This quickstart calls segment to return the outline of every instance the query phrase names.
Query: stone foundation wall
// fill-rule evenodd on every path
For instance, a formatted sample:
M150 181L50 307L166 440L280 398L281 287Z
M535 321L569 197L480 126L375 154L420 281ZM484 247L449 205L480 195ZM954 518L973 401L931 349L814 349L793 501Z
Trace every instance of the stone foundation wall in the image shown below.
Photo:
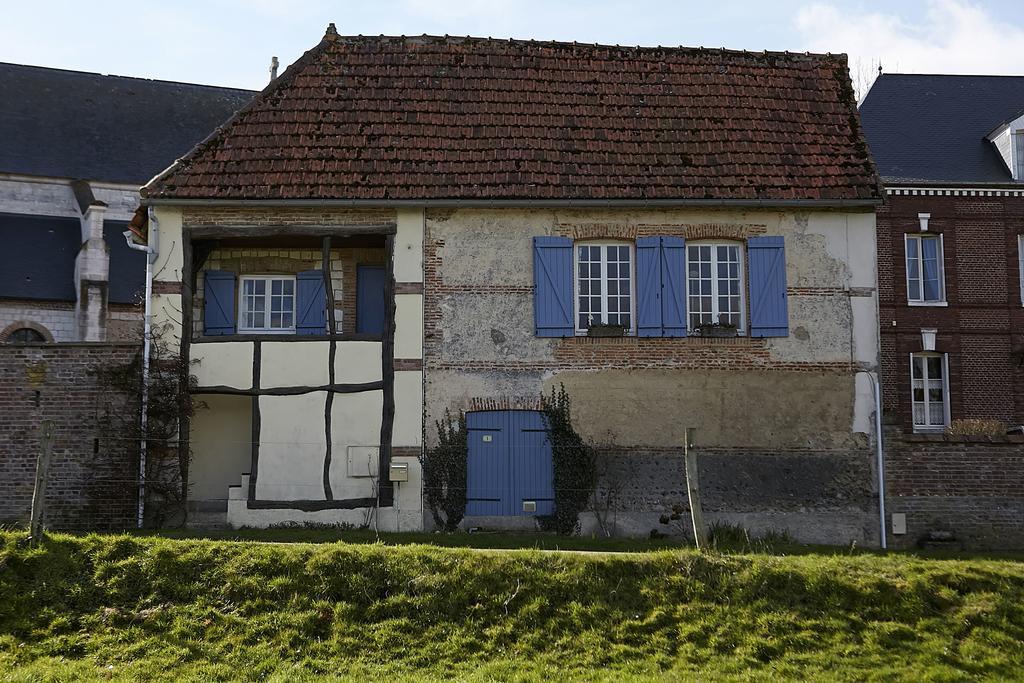
M57 345L37 344L0 347L0 523L29 521L37 457L40 451L40 427L46 419L54 422L54 435L46 500L46 525L55 529L122 529L136 526L138 448L134 440L119 439L100 427L104 411L137 411L125 397L114 394L95 377L97 369L130 364L140 349L136 344L74 343Z
M900 435L898 430L889 430L886 441L887 521L890 526L890 547L909 548L931 543L936 532L949 539L940 542L956 549L1024 549L1024 436L1001 437L928 435ZM891 534L893 513L906 515L906 534Z

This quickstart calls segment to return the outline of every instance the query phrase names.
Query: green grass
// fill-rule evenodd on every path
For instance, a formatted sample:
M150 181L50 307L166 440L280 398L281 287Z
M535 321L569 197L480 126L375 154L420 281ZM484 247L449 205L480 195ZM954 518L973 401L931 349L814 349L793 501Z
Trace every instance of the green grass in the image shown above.
M492 552L418 545L268 543L128 536L53 536L37 550L21 545L24 534L0 533L0 678L7 680L279 680L547 680L553 678L597 680L951 680L1023 678L1024 670L1024 564L1008 560L927 558L907 555L700 555L688 549L616 554Z

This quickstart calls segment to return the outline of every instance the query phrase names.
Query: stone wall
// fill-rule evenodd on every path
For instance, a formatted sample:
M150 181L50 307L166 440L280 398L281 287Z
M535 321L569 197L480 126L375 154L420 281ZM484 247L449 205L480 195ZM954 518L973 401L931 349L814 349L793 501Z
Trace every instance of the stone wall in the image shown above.
M802 541L873 544L878 538L871 463L872 393L864 371L874 372L878 358L872 213L696 210L427 210L424 249L426 412L424 422L428 443L434 443L435 422L448 410L458 413L489 402L527 405L540 394L564 384L572 399L576 426L586 440L611 454L601 486L616 482L626 487L615 526L621 533L646 534L661 527L657 519L674 505L687 504L679 448L685 427L697 427L710 521L733 521L753 530L785 529ZM631 241L646 235L741 241L758 234L785 237L790 336L775 338L538 338L534 332L532 238L539 235Z
M138 411L125 397L113 394L96 376L97 369L129 365L140 350L137 344L71 343L56 345L37 344L0 347L0 522L27 522L30 513L37 456L40 450L40 426L45 419L53 421L55 429L46 500L46 524L54 529L122 529L136 526L138 444L133 439L120 439L101 427L105 411Z
M890 534L891 547L914 547L930 542L935 531L952 536L945 543L955 548L984 549L1024 549L1024 437L1018 435L1001 437L900 434L899 429L889 429L886 436L887 523L891 524L893 514L906 514L906 534Z

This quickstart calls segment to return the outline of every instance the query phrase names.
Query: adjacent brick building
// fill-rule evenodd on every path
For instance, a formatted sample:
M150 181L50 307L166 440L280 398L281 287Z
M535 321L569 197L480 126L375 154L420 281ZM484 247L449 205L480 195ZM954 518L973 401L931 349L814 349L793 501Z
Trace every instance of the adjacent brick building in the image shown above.
M1024 77L948 76L886 74L879 77L861 108L864 130L886 189L886 202L878 211L878 283L884 415L889 428L889 494L898 532L906 515L907 534L896 537L898 543L914 543L935 530L950 531L963 542L978 545L1019 544L1024 517L1023 459L1019 438L1002 435L1024 423L1024 271L1020 260L1024 212ZM982 427L990 435L964 439L961 434Z

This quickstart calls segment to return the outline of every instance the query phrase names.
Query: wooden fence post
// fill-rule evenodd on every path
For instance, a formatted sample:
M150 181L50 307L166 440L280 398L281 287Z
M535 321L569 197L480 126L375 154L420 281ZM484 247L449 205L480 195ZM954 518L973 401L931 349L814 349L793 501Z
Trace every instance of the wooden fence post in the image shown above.
M40 426L40 449L37 459L36 474L35 478L30 521L30 539L33 545L37 545L41 542L43 533L43 519L45 512L45 493L47 485L50 460L52 450L53 434L53 422L45 419Z
M708 543L707 530L705 526L700 496L698 465L695 451L693 449L693 442L694 428L686 428L684 440L684 455L688 497L696 545L699 550L706 550Z

